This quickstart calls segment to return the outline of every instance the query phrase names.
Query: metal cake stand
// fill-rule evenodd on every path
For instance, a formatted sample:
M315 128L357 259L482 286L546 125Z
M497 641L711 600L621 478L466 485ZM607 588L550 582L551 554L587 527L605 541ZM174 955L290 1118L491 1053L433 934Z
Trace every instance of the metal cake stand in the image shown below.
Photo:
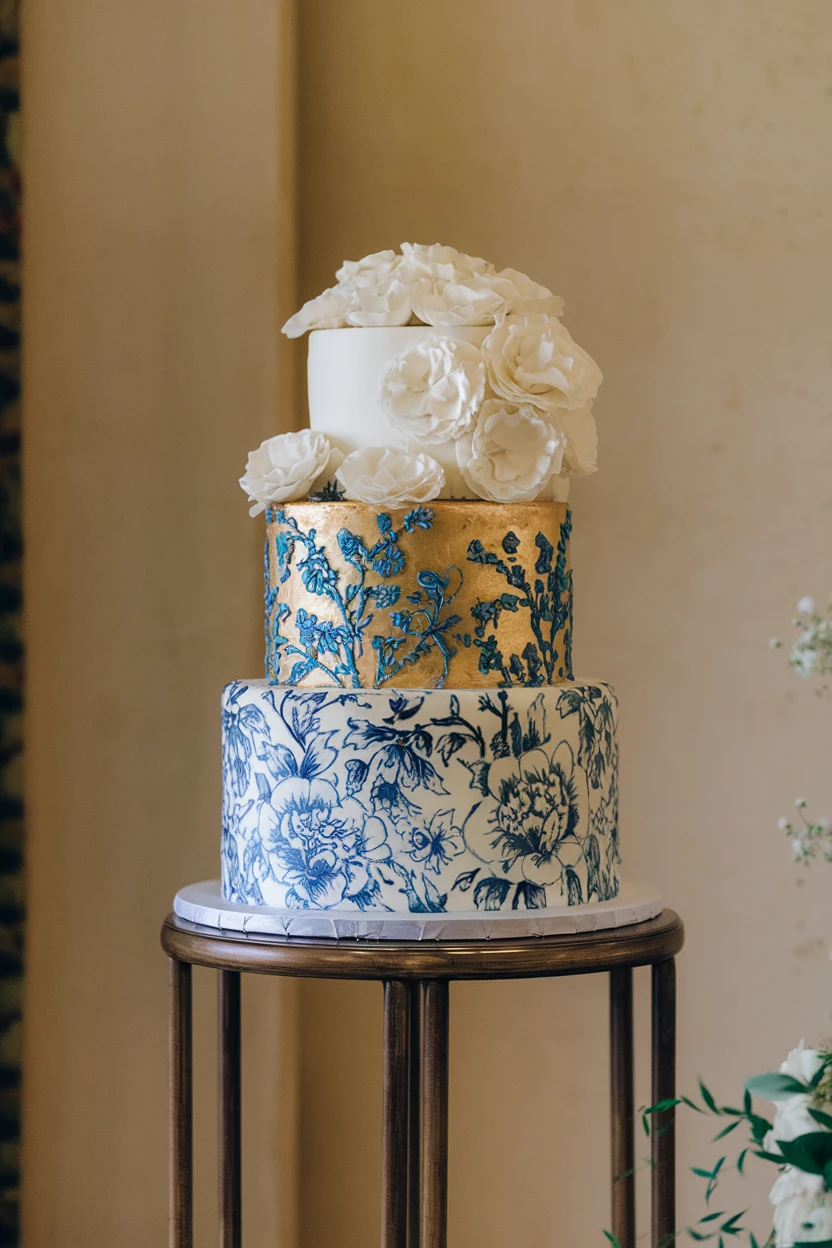
M384 1060L381 1248L447 1248L449 982L608 973L609 977L612 1227L623 1248L635 1248L633 967L652 966L652 1103L675 1096L676 957L684 941L683 922L666 908L657 918L616 929L549 936L431 941L332 939L225 932L197 925L171 914L162 927L162 945L170 960L170 1034L171 1248L193 1248L193 1227L191 966L209 967L218 971L220 1116L219 1207L221 1248L241 1248L241 1061L240 974L246 972L280 976L382 981L384 988ZM658 1248L675 1229L675 1154L673 1109L656 1118L652 1135L652 1247Z

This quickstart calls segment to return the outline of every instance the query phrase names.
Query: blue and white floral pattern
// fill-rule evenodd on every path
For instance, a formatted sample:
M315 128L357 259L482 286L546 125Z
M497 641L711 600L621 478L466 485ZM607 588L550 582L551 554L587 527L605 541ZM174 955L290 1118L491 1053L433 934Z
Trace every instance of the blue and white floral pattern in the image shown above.
M618 890L617 704L613 691L604 684L579 682L550 688L446 692L286 689L260 681L229 684L223 695L223 890L226 898L249 904L299 908L433 912L447 910L540 908L610 899Z

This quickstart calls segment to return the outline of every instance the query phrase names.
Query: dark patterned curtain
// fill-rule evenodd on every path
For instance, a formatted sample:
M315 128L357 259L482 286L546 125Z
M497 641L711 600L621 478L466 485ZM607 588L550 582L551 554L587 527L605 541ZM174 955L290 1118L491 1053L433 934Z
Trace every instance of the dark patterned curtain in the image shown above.
M23 829L21 728L23 660L21 632L20 403L20 171L19 167L18 0L0 0L0 1245L18 1244L21 980L23 936Z

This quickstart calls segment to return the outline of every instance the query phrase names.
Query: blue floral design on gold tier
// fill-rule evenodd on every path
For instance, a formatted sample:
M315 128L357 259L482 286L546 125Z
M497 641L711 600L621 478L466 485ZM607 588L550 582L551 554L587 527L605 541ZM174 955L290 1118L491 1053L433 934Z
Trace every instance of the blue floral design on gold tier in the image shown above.
M549 502L506 506L448 501L391 512L347 501L289 504L268 509L265 561L266 676L273 685L342 688L410 687L415 688L544 686L571 678L571 573L567 564L571 520L564 504Z
M318 910L337 909L427 912L540 908L606 900L618 894L617 700L609 685L583 682L543 689L396 692L290 689L258 681L229 684L223 694L223 891L226 898L243 903Z
M512 530L502 539L500 554L487 550L478 538L469 543L468 561L491 567L503 577L509 588L492 599L481 600L472 610L475 621L473 645L480 650L480 671L500 671L503 686L553 684L558 680L573 679L571 644L572 622L572 574L567 565L567 551L571 528L571 513L567 513L556 548L541 531L535 537L536 557L532 576L520 561L520 540ZM527 612L532 637L521 652L504 657L494 630L504 612ZM561 650L556 644L560 636Z
M444 574L422 569L416 576L418 588L406 597L409 606L392 610L399 602L402 587L393 581L406 567L406 558L400 543L401 536L432 528L434 513L430 508L417 507L407 511L398 530L387 512L377 513L378 539L370 546L344 526L337 531L337 545L350 574L347 579L334 568L314 527L305 531L286 509L268 510L266 523L278 527L275 544L279 583L270 585L268 542L266 552L267 673L273 683L280 683L282 658L293 659L285 680L295 686L314 670L336 685L362 688L357 659L364 649L364 636L376 611L387 610L391 632L388 636L373 635L370 644L376 653L374 685L383 684L436 649L441 656L442 668L439 685L447 679L449 660L456 652L447 635L461 619L448 611L463 581L459 569L451 566ZM281 630L292 609L280 599L280 586L289 579L293 558L307 593L324 599L335 608L337 620L322 619L302 606L294 613L299 642L292 642Z

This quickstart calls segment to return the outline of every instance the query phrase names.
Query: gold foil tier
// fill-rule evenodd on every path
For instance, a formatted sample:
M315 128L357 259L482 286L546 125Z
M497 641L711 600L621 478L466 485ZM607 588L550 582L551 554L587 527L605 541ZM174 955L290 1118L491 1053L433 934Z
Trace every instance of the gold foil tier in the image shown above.
M571 519L565 503L547 501L511 504L437 500L426 506L389 510L357 502L294 503L268 508L266 556L266 663L269 682L282 685L361 687L462 688L552 685L571 678L571 573L568 554Z

